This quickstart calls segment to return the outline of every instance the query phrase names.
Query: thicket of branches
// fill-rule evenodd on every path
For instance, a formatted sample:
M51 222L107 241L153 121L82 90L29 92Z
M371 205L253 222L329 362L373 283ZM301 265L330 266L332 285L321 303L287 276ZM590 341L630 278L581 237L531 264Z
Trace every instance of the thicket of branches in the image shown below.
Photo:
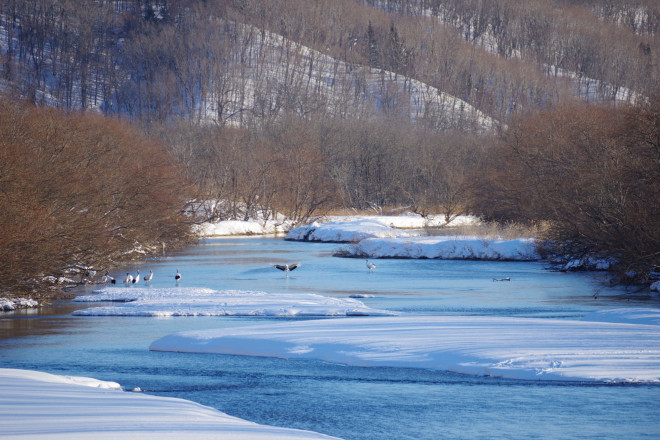
M623 277L636 277L642 280L660 267L660 132L660 96L656 96L640 106L621 108L576 104L519 118L505 131L500 141L489 150L479 174L475 209L491 218L502 220L550 221L549 237L556 245L555 251L569 258L590 256L614 258Z
M457 132L438 132L411 127L400 123L373 122L332 119L309 121L291 116L282 119L257 132L217 127L185 124L161 126L154 134L162 139L182 164L188 179L196 184L199 200L227 200L222 211L211 213L221 219L243 219L249 216L271 217L277 211L296 221L302 221L337 208L367 210L378 212L384 208L399 207L425 215L440 212L452 216L465 211L471 173L486 147L485 137Z
M162 246L180 243L187 239L187 229L180 213L186 195L182 193L182 180L176 166L161 146L147 139L126 125L111 118L76 114L66 115L56 110L13 104L3 99L0 103L0 246L3 275L0 279L0 289L27 289L44 284L43 276L87 277L90 271L102 272L120 261L130 259L136 249L143 256L155 251L162 252Z

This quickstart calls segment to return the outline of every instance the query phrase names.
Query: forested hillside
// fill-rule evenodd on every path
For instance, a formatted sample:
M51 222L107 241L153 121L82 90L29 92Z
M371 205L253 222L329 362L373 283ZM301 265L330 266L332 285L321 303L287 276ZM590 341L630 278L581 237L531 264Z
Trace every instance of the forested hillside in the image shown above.
M107 221L101 206L82 209L93 233L110 240L115 257L133 246L153 246L185 236L180 215L186 201L223 200L223 210L205 213L215 219L273 216L278 211L299 222L332 209L368 209L401 208L421 213L473 213L492 220L548 223L548 236L565 255L614 257L619 272L644 280L660 265L660 134L659 88L660 6L656 0L168 0L0 0L0 87L4 101L23 101L33 107L5 105L0 126L7 156L34 157L36 144L55 149L51 156L66 161L102 146L106 165L90 170L58 164L80 183L96 175L115 173L127 157L169 163L162 191L131 184L114 189L112 214L130 215L122 192L163 201L154 216L163 222L162 236L150 237L143 218L132 220L135 234L113 229L119 220ZM51 274L72 264L106 266L112 261L94 250L52 257ZM69 133L93 129L100 134L88 141L74 137L73 157L59 154L70 149L69 137L53 136L39 124L59 117ZM0 177L2 203L14 203L26 196L19 192L6 167ZM51 176L34 188L51 188L36 200L47 200L73 183ZM115 145L102 142L105 130L141 133L132 147L127 134ZM50 173L48 160L34 163L44 168L11 170L23 177ZM27 212L13 209L3 212L3 224L10 225ZM60 215L66 202L80 207L77 197L57 196L55 208ZM13 235L15 250L30 234ZM41 112L43 106L59 109L62 115ZM25 130L26 136L7 136Z
M7 85L35 103L72 109L91 109L144 121L169 121L180 116L194 122L206 121L243 127L259 125L289 111L302 117L373 118L398 118L436 128L473 128L505 123L511 114L556 104L576 95L591 101L634 100L648 95L660 76L658 33L660 5L651 0L616 1L540 0L416 0L368 1L346 0L277 0L261 1L239 0L112 0L5 0L0 7L1 74Z

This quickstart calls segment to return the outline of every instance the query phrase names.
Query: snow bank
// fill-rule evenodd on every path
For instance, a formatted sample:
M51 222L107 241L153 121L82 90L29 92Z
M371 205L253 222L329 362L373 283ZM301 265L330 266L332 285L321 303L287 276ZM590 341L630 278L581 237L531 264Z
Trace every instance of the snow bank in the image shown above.
M87 378L58 376L40 372L10 369L0 369L0 437L12 438L50 440L95 439L106 440L125 439L160 440L194 438L198 440L285 439L330 439L330 437L312 432L264 426L233 417L208 407L186 400L122 392L118 384Z
M261 326L186 332L169 335L152 343L150 349L156 351L203 352L287 358L306 358L359 366L405 367L444 370L462 373L518 379L633 382L660 382L660 326L603 322L521 318L470 316L400 316L391 317L301 321Z
M344 250L346 256L377 258L414 258L504 260L533 261L539 259L533 239L495 240L476 237L462 236L438 236L434 237L415 237L373 238L365 239L354 245Z
M283 223L279 221L250 221L226 220L217 222L207 222L196 226L193 232L198 235L203 237L222 236L247 235L267 235L283 233L290 227L290 223Z
M406 213L401 215L391 216L384 215L372 216L331 216L319 221L291 229L286 236L287 240L337 242L356 242L366 238L399 237L412 235L400 229L422 229L426 227L453 226L451 227L473 224L479 221L475 216L457 216L448 225L444 215L429 216L425 218L417 214Z
M364 219L323 223L316 222L291 229L286 236L286 240L311 241L334 242L356 242L369 237L395 237L400 234L406 233L399 231L387 224L381 219Z
M6 298L2 297L4 298L0 298L0 311L13 311L17 309L22 309L35 308L39 307L38 301L32 299L26 298Z
M429 216L425 218L417 214L406 213L401 215L379 216L331 216L307 225L300 226L292 229L292 221L279 214L275 220L269 220L257 219L245 221L235 220L227 220L215 222L206 222L194 227L194 232L198 235L204 237L244 235L267 235L287 233L287 239L292 240L326 241L331 242L353 242L368 237L393 237L407 234L395 229L421 229L427 227L447 226L445 215ZM471 216L458 216L450 221L449 226L457 226L478 223L478 218Z
M89 295L76 297L73 301L80 302L114 302L112 306L95 307L75 311L73 315L84 316L143 316L156 317L189 316L297 316L303 317L342 316L391 315L395 313L370 308L356 299L326 297L314 294L294 293L270 293L254 291L243 291L231 290L221 291L205 288L144 288L108 287Z
M438 215L430 215L423 218L421 215L409 212L405 212L399 215L371 215L339 216L327 216L322 223L327 222L335 222L339 221L348 222L352 222L364 220L374 220L394 228L405 229L422 229L426 227L453 227L471 225L479 223L479 218L474 216L466 215L461 215L451 218L449 222L444 214Z

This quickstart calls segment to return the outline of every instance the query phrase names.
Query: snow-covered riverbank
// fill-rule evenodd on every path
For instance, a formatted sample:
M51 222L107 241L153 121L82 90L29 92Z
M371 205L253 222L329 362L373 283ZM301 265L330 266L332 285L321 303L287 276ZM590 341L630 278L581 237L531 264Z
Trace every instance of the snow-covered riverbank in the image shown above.
M333 437L306 431L266 426L233 417L209 407L181 399L152 396L134 392L124 392L117 383L81 377L61 376L35 371L11 369L0 369L0 438L64 440L81 439L109 440L126 439L154 440L183 439L209 440L306 439L329 439Z
M558 380L614 382L660 382L660 312L656 309L618 309L609 311L596 312L579 321L571 320L473 316L405 316L303 321L249 327L185 332L167 336L151 344L151 350L199 353L214 353L299 359L313 359L349 365L433 369L468 374L526 380Z
M254 291L245 291L229 290L221 291L205 288L171 288L107 287L92 294L74 298L74 302L94 304L113 302L112 306L91 307L73 312L78 316L141 316L160 317L183 316L257 316L308 317L354 316L388 316L396 313L369 308L363 303L353 298L334 298L308 293L270 293Z

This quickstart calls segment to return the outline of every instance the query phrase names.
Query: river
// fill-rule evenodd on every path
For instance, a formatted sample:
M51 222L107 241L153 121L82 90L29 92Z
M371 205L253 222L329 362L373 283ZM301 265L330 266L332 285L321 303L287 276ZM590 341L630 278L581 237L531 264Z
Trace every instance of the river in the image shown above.
M219 355L152 352L147 349L154 340L177 331L278 322L289 318L245 317L188 317L166 318L71 316L73 310L91 305L61 301L39 311L0 314L0 366L39 370L57 374L87 376L120 383L125 389L140 388L146 393L192 400L258 423L311 430L349 439L579 439L583 438L620 439L660 438L660 385L505 380L415 369L350 367L322 362ZM597 309L620 307L660 307L658 299L607 286L604 275L589 273L561 273L548 270L542 262L493 262L425 260L375 260L377 267L370 273L363 260L332 257L341 244L289 242L271 237L207 239L167 258L118 270L114 275L119 280L127 273L154 271L153 287L173 286L177 268L183 276L179 286L282 292L305 292L337 297L360 296L369 307L419 314L485 315L575 319ZM271 266L276 263L302 263L301 267L287 276ZM84 287L78 292L89 293L94 287Z

